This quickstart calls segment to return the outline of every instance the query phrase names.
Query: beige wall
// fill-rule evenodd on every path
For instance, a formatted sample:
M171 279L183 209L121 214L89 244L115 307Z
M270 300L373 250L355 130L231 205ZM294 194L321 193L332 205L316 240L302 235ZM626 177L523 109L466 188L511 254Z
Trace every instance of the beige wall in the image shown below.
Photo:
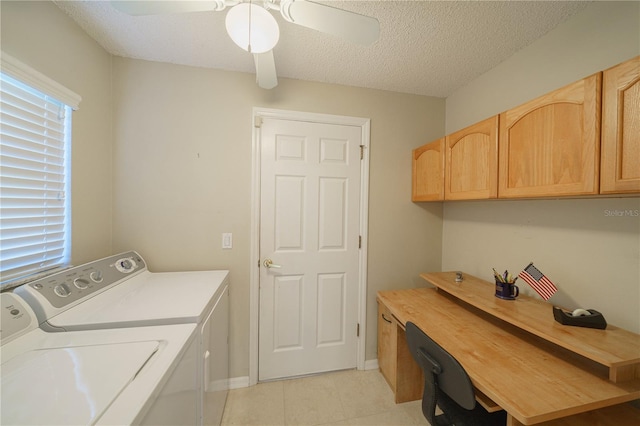
M148 260L150 269L155 271L224 268L231 269L231 376L248 376L249 314L249 270L258 259L250 259L252 107L262 107L371 118L369 241L366 359L376 359L376 292L381 289L416 286L418 272L439 268L441 260L441 205L420 206L410 203L411 164L410 153L412 148L444 132L444 99L281 79L277 89L266 91L258 88L252 75L125 59L114 58L114 250L138 249ZM233 232L233 250L221 250L222 232Z
M378 290L419 285L418 272L440 268L441 254L442 205L420 206L410 202L410 149L444 133L444 100L440 99L282 79L277 89L270 91L257 89L253 75L200 69L111 57L51 2L13 2L1 1L2 49L82 96L81 108L73 115L72 180L73 212L73 263L78 264L124 250L138 249L154 271L230 268L233 281L231 339L232 377L248 375L249 313L249 251L252 107L265 107L371 118L369 269L366 348L366 359L376 359L376 318L375 295ZM222 251L221 232L234 233L234 249Z
M640 333L640 197L626 199L502 201L444 203L443 270L459 269L490 280L492 267L518 272L532 260L561 290L550 301L570 308L583 307L601 310L608 322ZM603 69L640 54L640 2L604 2L595 4L498 66L452 94L446 101L446 129L449 133ZM525 283L520 289L529 289Z
M111 254L112 210L112 198L111 71L111 57L51 2L16 2L3 0L0 4L1 16L1 46L2 50L83 97L78 109L73 115L72 160L72 263L79 264Z

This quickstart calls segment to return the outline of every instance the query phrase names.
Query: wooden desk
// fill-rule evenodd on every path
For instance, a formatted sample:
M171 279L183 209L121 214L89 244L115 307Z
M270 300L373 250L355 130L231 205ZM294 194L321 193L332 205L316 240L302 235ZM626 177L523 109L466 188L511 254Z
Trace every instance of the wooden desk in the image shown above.
M487 313L570 351L579 354L604 366L609 370L609 379L618 382L640 377L640 335L631 332L609 324L605 330L568 326L560 324L554 320L551 304L542 300L525 296L518 297L515 301L505 301L494 296L496 285L467 274L461 283L455 283L455 272L441 272L439 273L426 273L419 275L427 282L463 301Z
M536 424L630 401L640 398L640 379L626 376L624 381L615 382L609 379L609 367L561 346L557 345L464 302L448 293L431 288L420 288L407 290L378 292L379 305L387 309L400 330L397 337L404 337L402 330L407 321L413 322L459 361L468 373L476 389L508 413L508 425ZM501 311L507 312L511 309L521 309L527 303L526 299L512 301L496 300ZM397 365L397 376L407 380L407 376L401 369L411 368L409 361ZM471 276L466 275L465 284L472 284ZM494 298L494 285L489 294ZM398 387L405 385L398 381ZM467 297L473 299L472 292ZM398 352L402 343L398 342Z

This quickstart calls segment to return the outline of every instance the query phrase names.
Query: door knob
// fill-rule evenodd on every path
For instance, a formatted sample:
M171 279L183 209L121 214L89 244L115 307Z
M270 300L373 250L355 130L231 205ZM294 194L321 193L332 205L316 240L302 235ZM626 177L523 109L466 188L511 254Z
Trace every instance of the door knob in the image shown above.
M272 260L270 259L266 259L263 261L263 265L267 268L281 268L281 265L274 264Z

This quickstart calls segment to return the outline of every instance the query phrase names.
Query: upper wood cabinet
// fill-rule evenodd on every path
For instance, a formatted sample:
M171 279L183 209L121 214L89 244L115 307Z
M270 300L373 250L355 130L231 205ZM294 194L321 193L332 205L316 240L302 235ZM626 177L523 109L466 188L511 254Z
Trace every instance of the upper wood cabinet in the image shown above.
M600 135L600 101L602 72L594 75L554 91L501 114L500 119L499 185L498 192L500 198L538 197L598 194Z
M607 70L603 74L602 124L600 192L603 194L640 192L640 56Z
M412 201L436 201L444 199L444 138L440 139L420 147L413 150L412 157Z
M446 136L445 146L445 200L489 199L497 197L497 181L498 135L498 116L495 116Z

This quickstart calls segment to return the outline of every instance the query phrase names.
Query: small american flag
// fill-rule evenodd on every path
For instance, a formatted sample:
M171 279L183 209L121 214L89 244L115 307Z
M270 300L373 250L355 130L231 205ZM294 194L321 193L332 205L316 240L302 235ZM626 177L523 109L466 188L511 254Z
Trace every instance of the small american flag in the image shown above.
M548 300L559 289L540 271L531 262L518 276L528 283L543 299Z

